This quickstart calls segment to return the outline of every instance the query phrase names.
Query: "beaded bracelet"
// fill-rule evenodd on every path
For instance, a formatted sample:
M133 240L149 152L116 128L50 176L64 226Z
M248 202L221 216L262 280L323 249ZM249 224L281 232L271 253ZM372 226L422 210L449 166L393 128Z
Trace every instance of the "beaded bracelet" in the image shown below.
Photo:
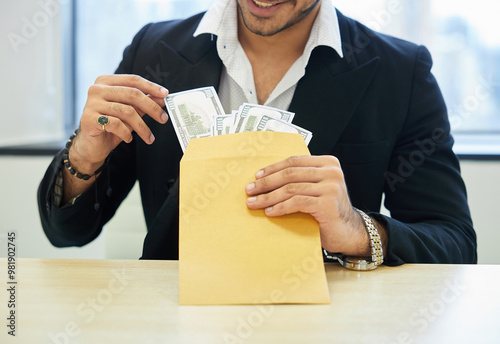
M79 133L79 129L77 129L72 135L69 139L67 143L63 152L63 165L66 167L70 174L78 178L86 181L90 179L90 178L98 175L104 168L107 164L109 159L109 155L106 159L104 163L99 169L95 171L93 175L83 174L77 171L72 167L70 162L69 159L69 150L73 143L73 141Z

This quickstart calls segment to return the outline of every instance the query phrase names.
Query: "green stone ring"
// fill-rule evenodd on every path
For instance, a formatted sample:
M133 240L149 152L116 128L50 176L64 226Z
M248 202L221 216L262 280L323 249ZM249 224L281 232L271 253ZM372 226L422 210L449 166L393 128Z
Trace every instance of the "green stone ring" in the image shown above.
M109 122L109 118L107 116L104 115L100 116L97 120L97 121L102 127L103 131L106 131L105 127Z

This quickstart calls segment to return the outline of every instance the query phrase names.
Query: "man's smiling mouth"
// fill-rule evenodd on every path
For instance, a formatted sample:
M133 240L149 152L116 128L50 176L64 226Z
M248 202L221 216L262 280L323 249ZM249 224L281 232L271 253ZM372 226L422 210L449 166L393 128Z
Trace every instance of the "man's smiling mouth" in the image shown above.
M269 8L275 5L276 4L271 4L266 2L262 2L255 0L252 1L259 7L264 8Z

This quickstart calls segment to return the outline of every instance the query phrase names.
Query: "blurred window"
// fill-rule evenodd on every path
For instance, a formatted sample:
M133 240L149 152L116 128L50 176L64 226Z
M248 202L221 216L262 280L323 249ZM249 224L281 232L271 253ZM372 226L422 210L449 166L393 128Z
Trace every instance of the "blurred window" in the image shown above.
M457 153L500 153L500 27L498 17L500 10L500 2L489 0L466 1L459 0L332 0L338 9L346 15L354 18L375 30L426 46L431 51L434 61L433 72L440 85L447 104L453 132L457 141L456 148ZM85 104L86 91L98 75L113 73L120 62L123 50L131 41L134 35L146 23L186 17L207 9L215 0L76 0L76 107L76 113L80 114Z

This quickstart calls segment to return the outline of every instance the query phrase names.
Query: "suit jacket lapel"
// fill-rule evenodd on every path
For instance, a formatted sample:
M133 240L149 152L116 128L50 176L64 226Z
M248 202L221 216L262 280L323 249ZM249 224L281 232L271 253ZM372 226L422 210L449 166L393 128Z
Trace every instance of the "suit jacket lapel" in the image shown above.
M294 123L313 132L313 138L309 146L311 154L330 154L332 150L358 106L376 70L378 57L359 66L355 57L341 59L333 49L325 47L318 47L313 52L307 67L306 74L299 82L290 106L290 110L296 113ZM213 86L218 90L222 68L222 62L217 54L216 43L216 37L204 34L194 38L192 36L197 24L193 26L193 31L187 30L178 34L178 38L169 45L160 40L158 48L162 57L163 70L171 70L174 65L177 72L168 75L168 87L172 93L204 86ZM349 26L346 19L338 12L344 51L344 56L348 53L345 49L353 45Z
M335 62L328 62L320 56L322 53L319 48L311 57L306 74L299 82L289 110L296 113L293 123L313 132L313 138L308 147L313 155L331 154L332 150L361 101L377 67L378 58L374 59L363 65L351 70L345 70L345 61L339 59ZM341 73L337 74L340 69Z
M216 43L216 37L213 38L209 35L203 34L193 39L191 32L175 41L175 45L169 45L160 40L158 49L160 50L162 64L165 64L164 70L172 70L172 66L175 66L176 73L171 73L168 77L168 85L169 89L172 93L200 87L213 86L218 90L222 68L222 62L217 54Z
M379 59L378 57L359 64L357 54L362 55L362 50L353 51L359 39L349 23L347 18L337 11L342 39L344 58L340 57L332 48L321 46L313 50L306 71L306 75L299 81L289 110L296 113L294 123L313 132L313 138L308 147L313 155L331 154L332 150L360 103L376 71Z

